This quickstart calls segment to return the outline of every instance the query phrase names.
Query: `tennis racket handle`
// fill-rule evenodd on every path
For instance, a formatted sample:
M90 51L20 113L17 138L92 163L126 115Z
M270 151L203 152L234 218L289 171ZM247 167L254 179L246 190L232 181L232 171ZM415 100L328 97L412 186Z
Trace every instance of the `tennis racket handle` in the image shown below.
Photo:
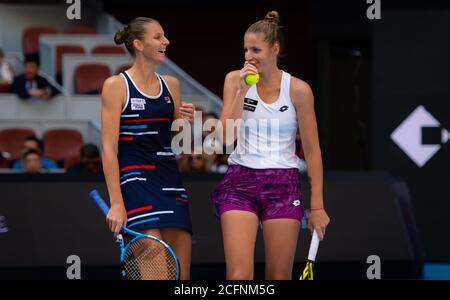
M103 200L98 191L94 189L89 194L89 195L91 199L98 207L103 213L106 216L109 210L109 208L105 201Z
M310 261L314 262L316 258L316 256L318 249L319 243L320 241L317 233L316 230L314 230L309 250L308 259Z

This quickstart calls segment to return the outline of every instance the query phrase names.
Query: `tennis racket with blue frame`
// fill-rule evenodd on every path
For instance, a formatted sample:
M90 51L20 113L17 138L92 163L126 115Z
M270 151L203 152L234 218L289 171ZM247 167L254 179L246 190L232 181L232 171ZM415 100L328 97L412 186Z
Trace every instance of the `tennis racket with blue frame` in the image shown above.
M120 258L123 278L127 280L178 280L180 277L179 261L175 253L169 245L157 237L133 231L122 225L121 232L128 234L132 237L130 241L125 244L122 234L120 234L116 237L116 241L120 246ZM99 208L106 217L109 208L105 201L101 197L97 190L93 190L88 194L92 200Z

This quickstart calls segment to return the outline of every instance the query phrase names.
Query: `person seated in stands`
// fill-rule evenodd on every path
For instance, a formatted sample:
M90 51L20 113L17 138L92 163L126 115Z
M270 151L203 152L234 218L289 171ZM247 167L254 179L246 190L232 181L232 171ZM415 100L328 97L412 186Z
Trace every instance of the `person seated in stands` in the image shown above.
M225 174L227 171L229 166L228 165L228 159L229 155L225 153L223 154L217 154L215 158L215 161L211 168L211 171L216 173Z
M215 159L216 155L217 154L208 154L202 151L200 155L195 153L200 151L195 151L188 155L188 166L187 171L190 172L196 173L201 172L211 172L211 167Z
M4 54L1 48L0 51L0 85L8 85L12 83L14 75L12 68L9 64L4 61Z
M80 151L80 162L71 167L67 168L67 173L72 174L102 174L103 172L100 154L99 150L97 146L93 144L85 144Z
M42 155L40 151L33 149L29 149L23 154L22 158L23 164L23 168L22 170L27 173L39 173L43 171L42 164Z
M24 65L24 73L19 75L15 77L11 88L11 92L17 94L20 98L25 99L32 97L47 100L60 92L53 86L49 83L47 79L39 75L39 60L34 56L30 56L25 59Z
M0 168L5 168L7 163L7 159L9 155L9 153L0 150Z
M35 150L41 152L39 153L44 153L44 146L41 140L34 136L30 136L25 139L23 147L23 153L27 152L29 150ZM57 164L55 161L48 159L44 157L41 157L42 164L42 168L47 170L50 169L54 169L58 168ZM14 161L13 160L11 168L15 170L19 170L23 169L23 161L19 159Z
M188 157L189 159L189 171L192 172L206 172L206 166L205 161L203 155L199 154L192 154Z

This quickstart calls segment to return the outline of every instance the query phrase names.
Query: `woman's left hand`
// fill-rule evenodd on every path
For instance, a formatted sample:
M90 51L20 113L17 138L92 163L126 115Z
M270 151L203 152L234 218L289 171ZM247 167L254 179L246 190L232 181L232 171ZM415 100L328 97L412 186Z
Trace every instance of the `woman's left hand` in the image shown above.
M182 102L181 106L179 108L180 115L182 119L187 119L185 120L192 121L194 118L195 107L192 103L188 103Z
M319 209L321 210L312 210L309 218L308 227L311 231L312 233L315 229L317 233L320 240L324 239L326 227L327 227L330 221L329 217L324 209Z

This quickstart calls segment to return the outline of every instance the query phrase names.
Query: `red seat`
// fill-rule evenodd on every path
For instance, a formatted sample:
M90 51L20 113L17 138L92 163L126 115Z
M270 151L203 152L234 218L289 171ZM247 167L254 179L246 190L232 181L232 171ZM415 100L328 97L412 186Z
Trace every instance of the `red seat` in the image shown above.
M23 50L24 54L34 54L39 52L39 39L40 35L45 34L56 34L58 33L56 29L52 27L46 27L32 26L34 27L29 27L24 30L23 37Z
M73 159L73 157L79 157L81 148L83 145L83 139L81 134L78 130L74 129L67 129L60 128L56 129L49 129L44 133L43 138L44 147L45 151L44 156L48 158L52 159L56 161L64 160L65 162Z
M4 84L0 83L0 93L8 93L10 92L11 84Z
M76 45L58 45L56 48L56 74L61 74L62 70L62 58L64 54L84 54L85 52L84 48L82 46Z
M17 159L21 157L23 149L24 142L27 137L31 136L35 136L34 130L27 128L10 128L6 129L0 130L0 150L11 153L11 160Z
M75 156L71 156L64 159L64 167L67 168L71 167L71 166L75 165L80 162L80 153L79 153Z
M126 54L126 52L124 48L119 46L111 45L99 45L95 47L94 47L91 52L93 54Z
M71 27L67 27L63 32L65 34L97 34L97 32L96 28L84 26L69 26Z
M126 65L122 65L117 68L116 73L117 74L119 74L131 68L133 66L130 64L124 64Z
M75 94L95 94L100 93L104 82L107 78L111 76L111 72L108 66L103 64L82 64L77 67L75 71Z
M0 169L9 169L9 167L10 161L5 159L6 160L1 161L0 165Z

